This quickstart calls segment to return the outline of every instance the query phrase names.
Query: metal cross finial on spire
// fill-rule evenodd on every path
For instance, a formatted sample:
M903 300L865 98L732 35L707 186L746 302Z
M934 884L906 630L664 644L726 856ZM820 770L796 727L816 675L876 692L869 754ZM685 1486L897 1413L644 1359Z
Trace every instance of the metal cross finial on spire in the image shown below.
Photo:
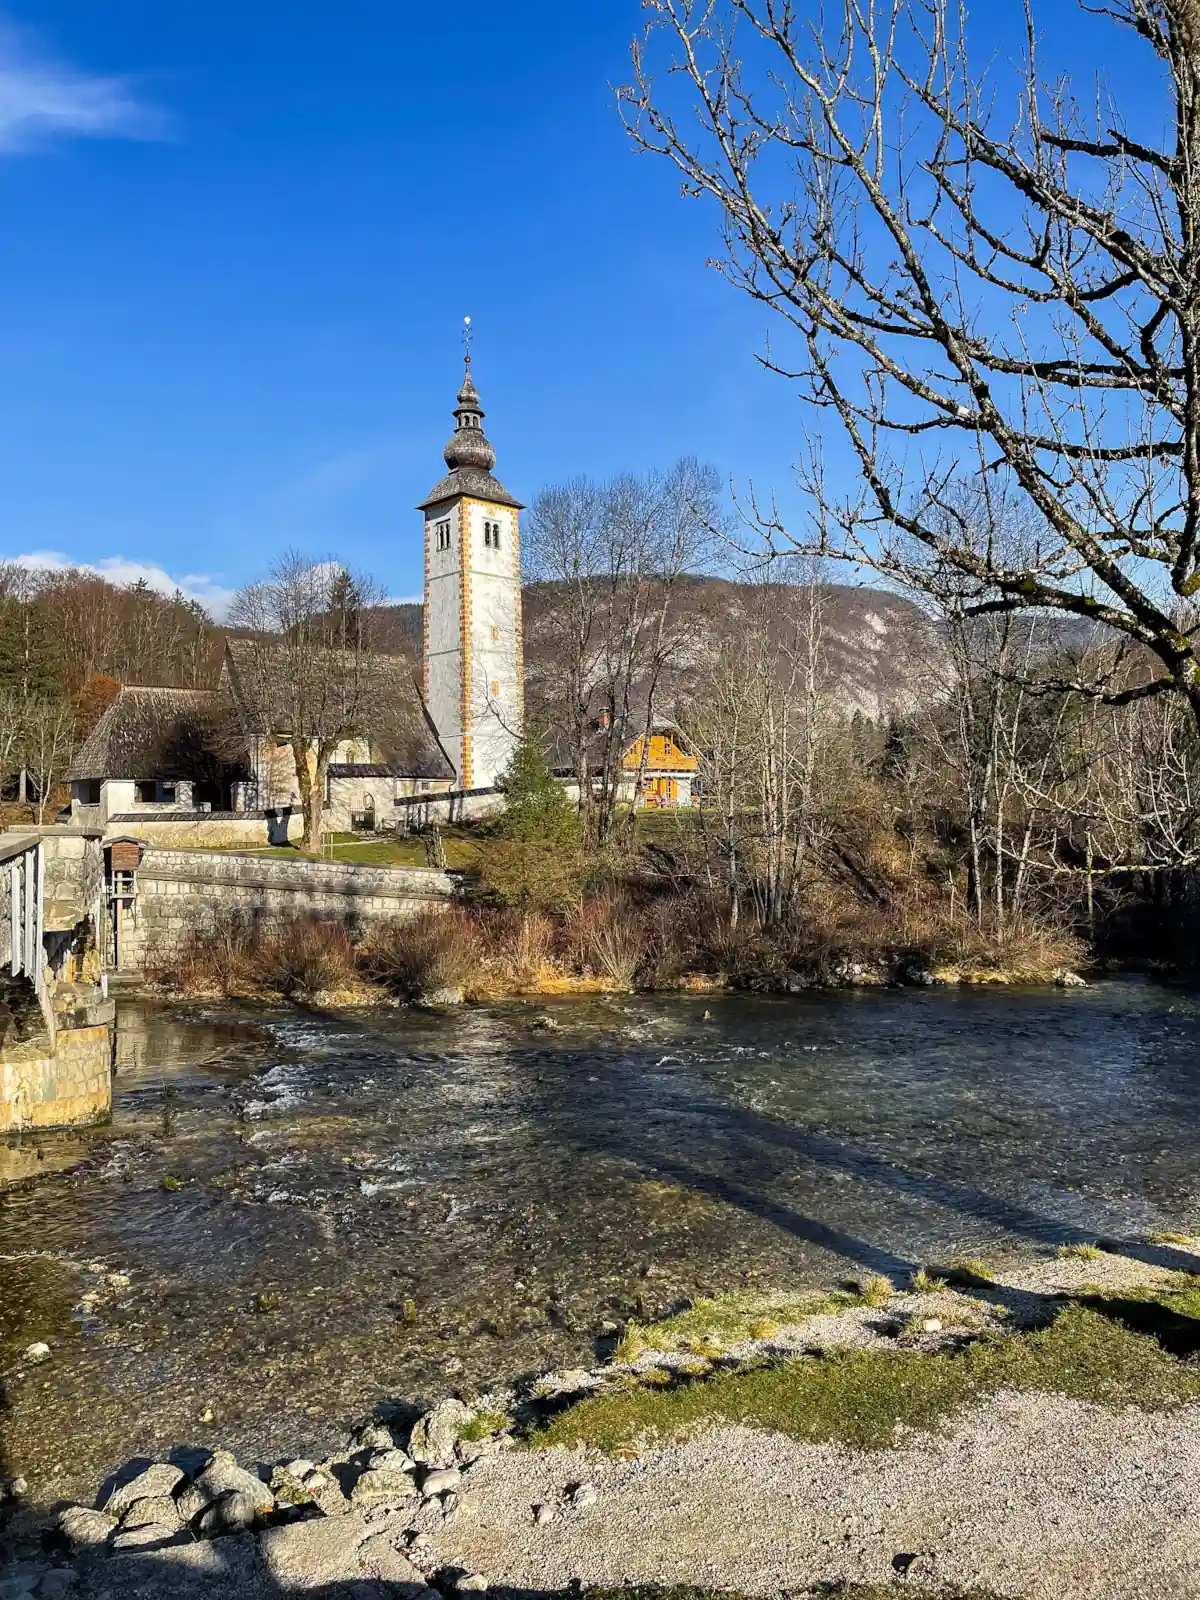
M464 322L463 335L462 335L465 352L465 357L466 363L469 367L471 360L472 320L470 316L464 316Z

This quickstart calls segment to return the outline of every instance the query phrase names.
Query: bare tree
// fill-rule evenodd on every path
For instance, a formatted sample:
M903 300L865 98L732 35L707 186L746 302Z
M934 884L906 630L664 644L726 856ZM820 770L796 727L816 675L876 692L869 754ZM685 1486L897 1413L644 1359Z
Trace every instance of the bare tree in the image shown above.
M814 506L811 530L786 529L772 508L759 508L771 542L836 555L947 596L968 615L1042 608L1102 623L1156 668L1129 684L1120 652L1108 679L1074 685L1080 692L1121 702L1168 693L1182 697L1200 724L1196 599L1200 586L1200 22L1195 0L1120 0L1081 9L1073 57L1102 29L1145 74L1138 121L1167 126L1161 142L1140 137L1111 98L1085 114L1066 81L1042 82L1033 14L1025 13L1026 60L1018 83L982 71L968 58L965 12L958 0L847 0L813 14L793 0L644 0L652 21L634 48L635 83L622 92L628 124L639 147L665 155L681 171L685 192L714 198L723 212L726 276L780 318L787 336L765 364L796 382L811 408L836 418L857 462L857 481L846 494L832 490L815 444L803 473ZM1034 536L1015 562L960 515L959 484L973 473L985 494L1015 497L1027 507ZM1015 107L1003 126L995 105Z
M335 561L313 562L292 551L278 559L267 578L240 591L231 610L231 624L250 636L237 641L237 708L261 755L272 743L284 743L290 750L304 818L304 847L314 853L320 850L328 768L340 743L365 736L372 722L379 670L369 639L370 608L379 603L379 593L371 581Z
M644 785L650 731L659 709L664 676L686 646L688 635L676 602L681 581L706 567L714 530L720 525L719 483L713 470L686 458L668 472L621 476L600 485L583 478L542 492L533 506L524 534L523 557L527 580L543 586L529 597L544 654L553 671L535 685L535 709L576 773L587 836L597 843L605 841L613 830L623 778L622 759L633 740L642 735L643 764L634 777L634 808Z
M65 697L37 696L26 701L23 708L20 742L24 771L28 773L37 789L38 824L44 823L47 805L55 785L61 782L68 769L76 740L76 722L74 708Z
M786 582L760 583L744 627L726 639L698 685L689 727L701 751L701 822L723 865L732 925L738 924L744 901L759 923L772 928L785 924L796 903L810 855L821 839L824 804L821 758L835 720L823 652L823 587L815 570L792 563L785 569Z

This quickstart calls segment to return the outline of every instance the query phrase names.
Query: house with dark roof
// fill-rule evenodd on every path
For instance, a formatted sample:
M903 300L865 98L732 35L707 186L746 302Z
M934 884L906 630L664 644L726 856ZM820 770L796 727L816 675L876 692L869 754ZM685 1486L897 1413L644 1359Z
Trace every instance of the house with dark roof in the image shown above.
M245 757L222 739L220 698L216 691L134 686L121 689L80 749L70 770L73 824L107 830L112 823L138 819L158 819L233 810L238 787L246 777Z
M82 746L71 771L73 825L174 843L187 841L245 843L261 832L263 842L281 842L302 832L301 805L282 689L274 703L270 693L271 676L284 670L283 656L260 643L231 639L216 691L124 686ZM378 655L370 660L370 696L361 731L338 742L326 774L326 827L333 832L394 825L397 799L452 789L455 771L425 710L406 660ZM257 673L253 698L246 692L250 673Z

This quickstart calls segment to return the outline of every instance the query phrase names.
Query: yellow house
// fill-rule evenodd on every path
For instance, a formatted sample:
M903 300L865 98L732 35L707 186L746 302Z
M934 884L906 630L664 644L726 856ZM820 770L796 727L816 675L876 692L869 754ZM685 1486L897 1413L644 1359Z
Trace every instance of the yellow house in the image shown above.
M696 756L687 748L682 732L676 725L658 723L650 734L648 752L644 735L640 736L630 744L622 759L624 778L621 786L622 798L632 799L637 789L637 774L643 772L640 801L643 807L655 809L691 806L692 786L698 764Z
M661 718L653 719L647 748L645 734L626 740L620 759L619 801L632 805L636 799L639 809L691 808L693 801L693 788L699 762L682 730L675 723ZM551 769L572 799L578 799L578 779L574 755L565 742L558 742L548 758ZM603 711L594 723L589 743L589 761L597 779L602 771L610 735L608 718Z

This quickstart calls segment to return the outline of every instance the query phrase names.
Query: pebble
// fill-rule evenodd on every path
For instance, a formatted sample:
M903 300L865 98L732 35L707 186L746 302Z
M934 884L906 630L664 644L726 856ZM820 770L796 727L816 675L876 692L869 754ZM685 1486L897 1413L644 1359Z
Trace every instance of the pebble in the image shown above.
M544 1526L553 1521L555 1516L555 1509L550 1503L541 1503L534 1506L533 1511L533 1518L536 1526Z
M9 1492L13 1498L20 1498L28 1492L29 1486L28 1480L23 1476L17 1476L10 1481L9 1488Z
M581 1483L570 1494L570 1502L574 1507L582 1509L595 1505L598 1499L597 1489L590 1483Z
M942 1331L943 1325L941 1319L934 1317L923 1319L922 1326L922 1331L926 1333L937 1333Z
M478 1573L464 1575L455 1581L455 1593L469 1593L486 1592L488 1587L487 1581Z
M23 1361L32 1364L39 1364L49 1359L51 1354L50 1346L41 1340L28 1345L23 1354Z
M461 1482L461 1474L457 1468L447 1467L426 1473L421 1485L422 1493L427 1497L438 1495L458 1488Z
M414 1471L415 1463L404 1451L390 1447L373 1451L369 1459L370 1469L391 1472L408 1473Z

